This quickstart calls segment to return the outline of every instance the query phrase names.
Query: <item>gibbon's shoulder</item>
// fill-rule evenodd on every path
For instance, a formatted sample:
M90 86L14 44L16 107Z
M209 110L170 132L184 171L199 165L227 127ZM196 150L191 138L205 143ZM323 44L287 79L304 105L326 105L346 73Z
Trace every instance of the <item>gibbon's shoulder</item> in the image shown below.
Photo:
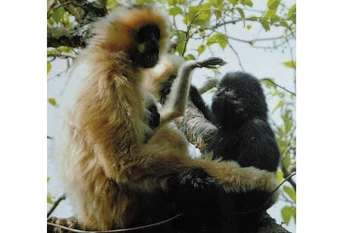
M169 22L168 17L165 12L157 8L148 6L143 7L119 7L115 9L105 17L95 23L93 31L94 37L91 39L90 44L98 43L98 44L110 47L108 48L116 47L124 49L133 47L133 39L135 36L136 29L149 24L155 24L160 30L159 47L166 52L168 40L170 34L169 29Z

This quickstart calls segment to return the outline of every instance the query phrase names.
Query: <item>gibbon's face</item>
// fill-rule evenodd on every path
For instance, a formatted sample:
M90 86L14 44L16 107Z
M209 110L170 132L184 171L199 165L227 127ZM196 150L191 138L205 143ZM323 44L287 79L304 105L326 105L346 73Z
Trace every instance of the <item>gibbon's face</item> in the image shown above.
M267 107L264 94L260 84L258 80L249 74L241 72L227 73L220 82L217 91L214 96L212 107L213 112L219 123L223 125L227 125L234 124L234 121L242 121L255 117L259 117L266 120L267 114Z
M131 58L135 66L145 68L150 68L156 65L159 59L159 48L160 30L158 26L154 24L146 24L135 31L135 39L136 45L131 53L132 57Z

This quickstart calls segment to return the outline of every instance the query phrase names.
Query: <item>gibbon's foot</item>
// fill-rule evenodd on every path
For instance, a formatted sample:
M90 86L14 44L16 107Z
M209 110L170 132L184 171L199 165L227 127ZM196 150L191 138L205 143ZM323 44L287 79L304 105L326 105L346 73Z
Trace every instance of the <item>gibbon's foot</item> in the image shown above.
M198 61L196 63L197 67L204 68L202 67L211 68L217 68L217 66L222 66L226 64L226 62L222 59L218 57L211 57L204 60Z
M192 214L210 212L217 208L217 198L219 190L219 187L215 179L210 176L204 169L197 167L192 168L187 168L182 171L179 175L174 183L173 189L174 193L175 202L181 212L187 214Z

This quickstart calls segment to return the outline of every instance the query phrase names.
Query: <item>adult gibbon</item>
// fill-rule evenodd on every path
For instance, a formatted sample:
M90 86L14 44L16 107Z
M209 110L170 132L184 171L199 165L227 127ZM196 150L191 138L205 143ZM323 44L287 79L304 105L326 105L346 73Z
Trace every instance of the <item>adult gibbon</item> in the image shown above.
M145 117L149 113L144 104L145 94L143 86L143 78L148 68L154 67L167 48L169 34L167 16L154 7L143 6L128 8L122 6L95 24L94 37L78 58L63 100L61 104L62 126L55 138L55 159L66 193L72 205L75 216L82 227L89 230L106 230L130 227L153 223L173 215L175 210L184 213L194 210L205 209L207 200L215 200L215 191L218 187L228 192L245 192L253 189L271 191L276 187L274 173L253 168L242 168L234 161L227 162L200 160L193 160L188 153L188 141L181 132L165 124L160 124L158 129L154 130L150 127ZM177 207L174 209L172 203Z
M276 172L278 168L280 157L279 149L275 137L274 133L269 124L267 115L268 111L264 93L259 80L247 73L243 72L230 72L225 75L219 83L210 108L206 105L198 91L194 86L191 86L190 97L195 106L201 110L206 118L216 125L217 129L210 140L206 152L213 152L213 159L221 158L227 161L232 160L237 162L241 167L254 167L272 172ZM268 209L277 199L279 193L275 193L273 199L268 202L271 197L271 193L260 191L252 191L242 194L233 194L227 201L227 206L235 206L225 211L228 216L221 216L229 222L226 232L254 232L254 219L258 220L260 211ZM229 214L237 211L237 214ZM246 212L248 214L239 214ZM237 220L235 223L233 219Z

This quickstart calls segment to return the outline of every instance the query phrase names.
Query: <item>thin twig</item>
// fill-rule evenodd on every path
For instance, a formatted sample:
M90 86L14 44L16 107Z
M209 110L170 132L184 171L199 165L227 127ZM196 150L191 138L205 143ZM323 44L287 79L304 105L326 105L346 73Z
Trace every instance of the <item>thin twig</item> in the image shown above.
M296 96L296 93L293 92L280 85L276 83L272 80L268 78L260 79L263 81L268 81L270 82L277 87L278 87L293 95L294 96Z
M64 199L66 198L64 194L63 194L60 198L56 200L50 210L48 211L47 216L48 217L50 216L60 203L62 200L66 200Z

